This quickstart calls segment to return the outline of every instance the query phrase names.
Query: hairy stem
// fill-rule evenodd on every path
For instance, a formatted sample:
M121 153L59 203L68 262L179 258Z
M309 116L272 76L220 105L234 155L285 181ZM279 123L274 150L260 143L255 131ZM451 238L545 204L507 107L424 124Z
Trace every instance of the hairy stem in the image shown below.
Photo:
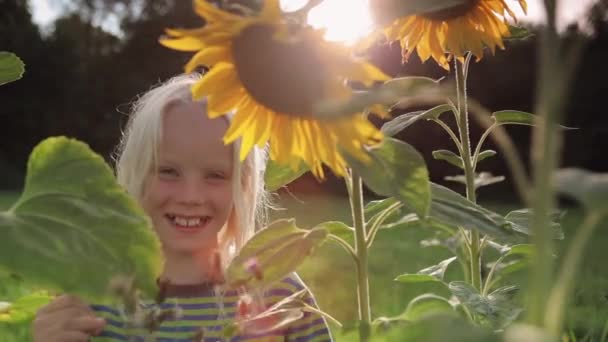
M355 250L357 257L357 288L359 316L360 324L359 329L360 341L365 342L369 340L370 336L371 314L368 275L368 252L366 238L366 231L363 204L362 179L356 171L352 169L351 178L351 186L350 201L355 233Z
M462 150L461 157L463 161L466 184L466 196L471 202L476 202L475 183L475 174L472 163L467 100L466 77L465 70L468 70L468 65L470 61L470 54L466 59L464 64L461 69L458 59L455 59L455 64L456 82L458 98L458 126ZM481 260L480 237L479 232L473 230L470 234L470 243L469 247L470 257L471 284L477 289L481 291L482 287L481 272Z

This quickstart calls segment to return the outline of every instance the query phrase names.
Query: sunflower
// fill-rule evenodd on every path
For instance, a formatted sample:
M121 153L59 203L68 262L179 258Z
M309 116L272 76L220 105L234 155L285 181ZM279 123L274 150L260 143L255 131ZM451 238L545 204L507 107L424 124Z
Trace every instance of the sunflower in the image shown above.
M208 115L212 118L234 111L234 116L224 138L226 144L242 137L240 156L243 160L254 145L262 147L269 141L270 157L278 163L291 165L295 170L303 160L316 177L324 178L323 164L327 165L336 175L343 175L346 166L343 151L363 160L368 158L363 147L380 142L383 137L381 132L360 113L334 119L319 119L313 115L315 103L328 99L337 100L350 98L352 91L346 84L347 79L369 85L375 81L389 79L386 75L370 64L354 60L346 47L325 41L322 37L323 32L309 27L294 29L282 20L278 0L267 0L259 16L242 16L224 11L202 0L196 0L195 12L207 22L202 28L183 30L167 29L168 38L160 40L162 44L173 49L188 51L198 51L186 65L185 70L188 74L201 64L212 67L192 88L193 98L198 99L206 96L208 100Z
M507 14L515 20L516 16L504 0L466 0L462 4L441 10L399 18L392 22L384 31L389 40L400 40L403 56L405 61L415 49L423 62L431 57L442 67L449 70L449 62L452 56L462 58L468 50L475 56L478 62L483 56L483 46L489 47L493 55L497 46L504 50L503 38L511 35L507 22ZM525 14L527 10L526 0L517 0Z

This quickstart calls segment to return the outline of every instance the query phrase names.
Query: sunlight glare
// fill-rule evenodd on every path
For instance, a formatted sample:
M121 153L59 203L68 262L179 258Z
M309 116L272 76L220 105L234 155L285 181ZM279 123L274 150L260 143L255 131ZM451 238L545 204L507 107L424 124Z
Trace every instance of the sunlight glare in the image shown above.
M325 37L327 40L343 42L347 44L352 44L369 33L372 28L372 19L368 9L368 5L367 0L325 0L319 5L310 10L308 17L308 23L316 28L322 28L326 29L326 33ZM293 11L299 9L308 2L305 0L281 0L281 8L286 11Z

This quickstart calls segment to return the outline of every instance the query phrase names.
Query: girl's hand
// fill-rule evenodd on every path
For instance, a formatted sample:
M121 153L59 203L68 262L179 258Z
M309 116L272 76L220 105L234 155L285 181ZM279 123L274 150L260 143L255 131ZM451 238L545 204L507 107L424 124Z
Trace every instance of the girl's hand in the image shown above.
M89 337L99 334L103 329L106 323L102 318L96 317L92 309L86 303L76 296L65 295L56 298L50 303L40 309L37 313L32 325L33 342L84 342L88 341Z

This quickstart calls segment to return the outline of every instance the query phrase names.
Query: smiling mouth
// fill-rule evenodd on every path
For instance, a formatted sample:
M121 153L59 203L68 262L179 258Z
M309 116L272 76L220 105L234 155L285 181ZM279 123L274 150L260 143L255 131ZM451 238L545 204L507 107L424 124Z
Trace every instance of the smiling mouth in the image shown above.
M186 230L191 231L199 229L204 227L209 221L212 218L208 216L184 216L168 214L167 213L166 217L172 225L181 230Z

